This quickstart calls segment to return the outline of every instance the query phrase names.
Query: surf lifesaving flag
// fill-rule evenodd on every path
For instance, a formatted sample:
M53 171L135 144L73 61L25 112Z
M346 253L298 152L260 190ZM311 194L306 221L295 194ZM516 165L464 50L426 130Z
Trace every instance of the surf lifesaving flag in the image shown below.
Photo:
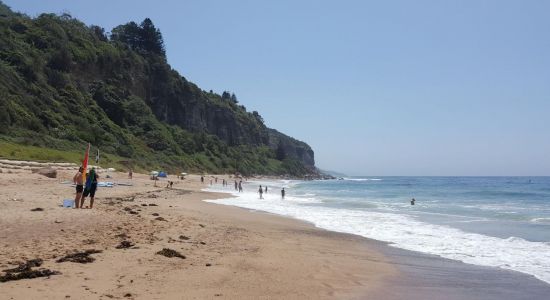
M82 163L83 170L82 175L83 182L87 181L86 180L86 172L88 164L89 156L90 144L89 142L85 153L84 159Z

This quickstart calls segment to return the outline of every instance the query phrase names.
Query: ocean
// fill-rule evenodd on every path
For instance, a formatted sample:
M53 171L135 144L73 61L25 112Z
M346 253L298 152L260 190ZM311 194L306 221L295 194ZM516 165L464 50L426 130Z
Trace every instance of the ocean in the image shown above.
M532 275L550 284L550 177L387 177L363 176L336 180L314 181L249 181L245 183L243 193L235 192L231 183L227 188L220 185L211 186L206 190L230 193L237 197L210 201L216 203L269 212L306 221L326 230L348 233L387 242L394 247L431 254L471 264L509 269ZM259 199L258 188L260 184L269 188L263 199ZM286 191L285 200L281 199L280 189L284 187ZM412 197L416 200L414 205L409 204Z

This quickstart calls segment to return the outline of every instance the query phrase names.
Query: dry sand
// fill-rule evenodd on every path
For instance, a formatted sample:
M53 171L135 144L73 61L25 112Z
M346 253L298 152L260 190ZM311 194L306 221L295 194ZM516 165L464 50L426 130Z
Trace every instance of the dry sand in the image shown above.
M203 192L199 177L191 175L184 180L170 179L175 181L173 189L166 189L162 180L156 188L146 175L135 174L131 181L123 173L111 173L113 182L131 182L133 186L118 186L111 188L98 188L94 209L74 209L61 207L62 199L74 198L74 186L62 183L72 178L74 171L61 170L55 180L23 170L10 174L0 173L0 270L17 266L17 262L38 258L44 259L43 268L59 271L60 275L0 283L0 299L289 299L365 299L367 295L379 295L385 281L397 278L398 272L379 251L369 245L366 239L317 229L309 224L264 213L208 203L200 200L228 197L224 195ZM89 249L102 250L92 263L56 262L61 256ZM164 248L168 248L181 252L186 258L170 258L155 254ZM116 249L123 239L136 245L127 249ZM39 207L44 211L30 211Z

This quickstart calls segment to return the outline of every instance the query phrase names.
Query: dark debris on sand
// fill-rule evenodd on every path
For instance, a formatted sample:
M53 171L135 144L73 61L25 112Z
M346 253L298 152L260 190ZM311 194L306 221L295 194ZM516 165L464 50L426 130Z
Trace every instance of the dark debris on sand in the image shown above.
M175 257L182 258L180 259L185 259L186 257L180 253L174 250L167 248L163 248L162 250L157 252L156 254L165 256L170 258Z
M147 205L151 206L159 206L157 204L151 203Z
M134 246L135 244L129 241L125 240L123 241L121 241L119 245L114 248L119 249L124 249L129 248Z
M155 219L155 220L160 221L168 221L162 217L158 217L156 218Z
M157 213L153 213L152 216L159 216L159 214Z
M17 273L31 270L32 267L38 267L42 265L43 261L42 259L31 259L24 263L20 263L18 267L10 269L6 269L2 272L9 273Z
M81 263L85 264L86 263L90 263L96 260L92 257L89 255L99 253L103 252L100 250L91 249L83 252L79 252L67 255L57 260L58 263L70 261L69 262Z
M44 209L39 207L37 208L31 209L31 211L44 211Z
M41 269L37 270L31 270L18 273L7 273L6 275L0 276L0 282L5 282L24 279L30 279L42 277L48 277L52 275L57 275L61 274L60 272L51 270L49 269Z
M47 277L53 275L58 275L62 273L48 269L44 269L32 270L33 267L38 267L42 265L43 261L42 259L33 259L24 263L20 263L18 267L10 269L2 270L7 274L0 276L0 282L5 282L24 279L29 279L41 277Z
M185 240L189 240L190 238L184 235L180 235L179 238L180 239Z

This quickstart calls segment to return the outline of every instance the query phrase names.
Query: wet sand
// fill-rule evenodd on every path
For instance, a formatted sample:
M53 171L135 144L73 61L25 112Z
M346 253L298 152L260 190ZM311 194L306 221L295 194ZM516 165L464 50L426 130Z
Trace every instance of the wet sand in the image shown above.
M508 299L524 300L533 299L548 299L550 292L550 285L537 279L533 276L509 270L472 265L431 255L390 247L383 243L370 242L369 245L371 249L382 252L390 264L397 268L399 275L387 278L384 284L387 288L377 290L370 294L374 299L409 299L413 300L430 299L441 299L452 300L475 299L497 300Z
M61 272L61 275L0 283L0 299L297 299L545 299L550 292L550 285L523 274L499 269L479 267L390 247L383 243L351 235L320 230L307 223L259 212L209 203L201 200L222 198L228 195L202 192L199 176L190 176L183 181L172 178L175 182L173 189L166 189L162 180L156 188L146 175L135 174L131 181L123 173L113 173L110 181L129 183L134 185L98 189L95 208L78 210L60 207L62 199L73 197L74 187L60 182L71 179L73 171L60 171L58 178L52 179L23 170L8 174L0 173L0 270L15 267L17 262L38 258L45 260L42 267ZM62 256L87 249L101 250L92 263L55 262ZM164 248L176 250L187 258L169 258L155 254ZM126 249L115 248L124 240L136 245ZM44 211L30 211L38 206Z

